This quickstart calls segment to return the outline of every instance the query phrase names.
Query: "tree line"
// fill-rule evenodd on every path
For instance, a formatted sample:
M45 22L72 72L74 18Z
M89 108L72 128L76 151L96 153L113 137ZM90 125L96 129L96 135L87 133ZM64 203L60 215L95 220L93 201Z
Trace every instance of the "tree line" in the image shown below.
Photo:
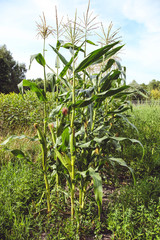
M141 84L139 84L134 80L129 84L132 88L136 90L136 94L135 92L132 96L132 100L145 100L145 96L147 96L149 98L156 99L154 100L159 99L160 99L160 81L154 79L152 80L147 84L143 83Z

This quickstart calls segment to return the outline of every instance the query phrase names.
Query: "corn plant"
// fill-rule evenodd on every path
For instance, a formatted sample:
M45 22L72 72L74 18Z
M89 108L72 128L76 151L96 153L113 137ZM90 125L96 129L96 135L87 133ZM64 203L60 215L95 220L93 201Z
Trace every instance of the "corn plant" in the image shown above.
M35 60L44 68L44 90L41 90L35 83L24 80L19 85L23 93L23 87L27 86L37 95L38 99L44 103L44 124L43 131L36 122L34 125L37 131L38 139L41 145L42 165L46 189L47 205L48 213L52 212L51 211L50 188L47 176L47 166L49 157L53 159L56 163L60 162L62 167L63 174L69 187L71 202L71 221L75 216L76 203L75 191L79 191L79 212L81 212L85 204L85 195L90 186L94 186L93 187L98 208L98 215L100 220L101 215L103 191L102 182L103 168L107 162L112 163L117 163L128 168L131 172L134 178L133 170L120 158L115 158L110 148L111 144L115 149L120 151L120 142L126 140L132 143L141 143L134 139L119 137L115 135L113 125L121 119L129 122L125 113L130 107L127 97L131 92L125 82L125 68L122 67L115 57L123 47L120 41L115 40L111 42L107 42L102 46L91 52L87 56L87 44L96 45L92 41L88 39L88 32L94 29L94 25L90 25L93 19L89 19L89 2L86 14L84 18L85 27L83 28L77 21L77 11L74 20L68 20L67 24L63 25L64 32L60 36L58 17L56 17L57 32L56 39L56 46L50 46L56 57L56 72L52 67L48 66L45 56L45 41L49 34L53 32L52 28L46 25L45 15L42 19L42 25L38 25L39 33L44 41L43 54L39 53L32 56L31 61ZM47 103L46 90L46 66L53 72L49 76L52 81L55 108L51 109L48 117L46 110ZM71 53L71 57L69 61L61 54L61 49L65 48ZM12 153L19 157L26 157L20 150L12 150ZM10 139L27 137L26 136L12 136L0 145L5 145ZM78 57L82 52L84 59L78 64ZM59 175L60 173L57 167L57 190L59 185ZM60 61L64 65L61 71L59 67ZM68 42L60 40L63 35ZM47 124L50 131L47 135ZM93 72L89 71L94 68Z

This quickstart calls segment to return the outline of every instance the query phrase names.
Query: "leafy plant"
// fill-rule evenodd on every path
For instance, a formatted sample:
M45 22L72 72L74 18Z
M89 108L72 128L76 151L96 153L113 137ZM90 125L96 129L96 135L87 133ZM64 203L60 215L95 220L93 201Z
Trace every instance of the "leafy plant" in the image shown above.
M94 189L95 198L98 208L98 217L100 221L101 216L103 192L102 183L102 178L106 164L115 165L115 163L128 168L134 177L134 173L131 167L129 167L123 159L115 157L114 153L121 150L121 142L126 140L134 144L138 143L143 147L139 141L127 137L117 136L114 130L114 125L118 123L121 117L132 126L124 113L131 108L127 98L131 92L125 81L125 69L117 61L115 57L123 47L120 41L115 40L111 34L112 42L101 46L87 55L87 44L95 45L92 41L88 39L88 32L93 29L88 18L89 10L89 5L84 19L85 23L85 28L81 29L81 25L77 21L77 13L76 11L74 21L70 20L64 26L65 31L64 35L69 42L66 43L60 39L58 17L56 17L57 30L56 43L56 47L50 46L56 55L55 72L47 63L45 55L47 37L53 32L52 28L46 24L46 20L44 14L41 20L42 24L38 24L39 35L43 38L44 42L43 53L39 53L31 56L30 63L36 60L42 67L44 71L44 90L40 89L36 83L24 79L18 86L25 99L24 87L29 87L32 92L35 93L39 101L43 103L43 127L38 123L33 124L37 132L38 137L29 140L38 140L41 147L41 161L46 191L48 218L52 213L52 197L49 174L54 169L52 176L56 174L57 198L59 197L60 184L62 185L65 193L67 187L70 194L71 204L71 218L72 224L77 217L77 223L85 204L86 193L90 187ZM51 79L53 90L53 99L54 103L50 110L50 114L48 114L47 107L49 102L46 91L46 82L47 78L46 71L47 66L53 72L47 76ZM61 49L70 50L71 56L69 61L60 53ZM19 150L12 149L11 152L18 157L25 158L25 154ZM1 144L3 147L10 139L23 138L27 136L23 135L18 137L12 136ZM84 58L81 62L77 64L78 56L82 53L84 54ZM91 74L90 67L95 67L100 66ZM64 65L60 72L59 65L60 61ZM66 182L60 183L60 179L65 179ZM78 191L78 198L75 196ZM85 29L85 35L83 31ZM49 131L47 129L48 125Z

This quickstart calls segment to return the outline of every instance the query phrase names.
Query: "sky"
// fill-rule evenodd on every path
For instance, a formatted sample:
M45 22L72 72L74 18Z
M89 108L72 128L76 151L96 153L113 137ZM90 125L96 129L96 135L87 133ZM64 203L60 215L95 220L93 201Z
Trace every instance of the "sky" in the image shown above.
M120 28L119 35L125 45L122 52L119 56L121 60L121 65L126 67L127 79L127 83L131 83L134 79L139 84L143 83L147 84L154 79L159 80L160 82L160 0L125 0L121 1L117 0L90 0L90 12L92 12L92 16L97 16L96 21L103 23L106 33L111 20L113 24L113 31ZM31 57L29 56L43 51L43 40L37 37L37 31L36 22L40 23L40 17L44 11L47 23L54 28L56 27L55 12L55 5L57 8L59 22L63 16L65 21L67 14L69 18L74 18L76 8L78 17L82 18L87 8L88 0L16 0L0 0L0 46L5 44L7 48L12 54L13 58L20 63L25 63L28 70ZM56 43L55 38L50 36L47 41L46 46L46 60L54 69L55 61L55 54L49 46L49 44L55 46ZM31 79L41 77L43 78L43 69L35 62L32 63L31 69L27 71L26 76L27 79ZM98 41L97 34L89 37L90 40L94 41ZM92 51L91 44L87 49ZM100 30L99 27L95 32Z

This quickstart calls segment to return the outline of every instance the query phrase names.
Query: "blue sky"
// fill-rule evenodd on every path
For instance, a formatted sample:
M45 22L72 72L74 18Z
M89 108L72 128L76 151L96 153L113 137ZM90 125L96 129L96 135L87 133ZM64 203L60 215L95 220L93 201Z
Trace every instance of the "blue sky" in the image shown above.
M133 80L135 80L139 83L144 83L148 84L152 79L160 80L160 8L160 0L125 0L121 1L117 0L90 0L90 11L93 11L93 15L98 15L97 20L98 22L102 22L106 29L111 20L113 24L113 31L120 27L120 35L125 46L120 56L121 60L121 64L127 68L127 83L129 83ZM57 6L59 19L63 16L68 15L71 19L74 15L75 10L77 7L78 16L82 17L83 12L85 12L89 1L81 0L23 0L0 0L0 45L6 44L8 50L10 50L15 60L21 63L25 63L28 69L30 56L34 54L42 51L42 40L36 38L36 22L39 22L39 16L44 12L48 23L54 27L55 27L55 6ZM35 78L43 76L43 71L35 62L27 74L26 78ZM49 38L47 44L47 57L50 64L54 66L55 56L52 51L48 46L50 44L55 44L55 40L53 38ZM96 38L94 36L92 40Z

